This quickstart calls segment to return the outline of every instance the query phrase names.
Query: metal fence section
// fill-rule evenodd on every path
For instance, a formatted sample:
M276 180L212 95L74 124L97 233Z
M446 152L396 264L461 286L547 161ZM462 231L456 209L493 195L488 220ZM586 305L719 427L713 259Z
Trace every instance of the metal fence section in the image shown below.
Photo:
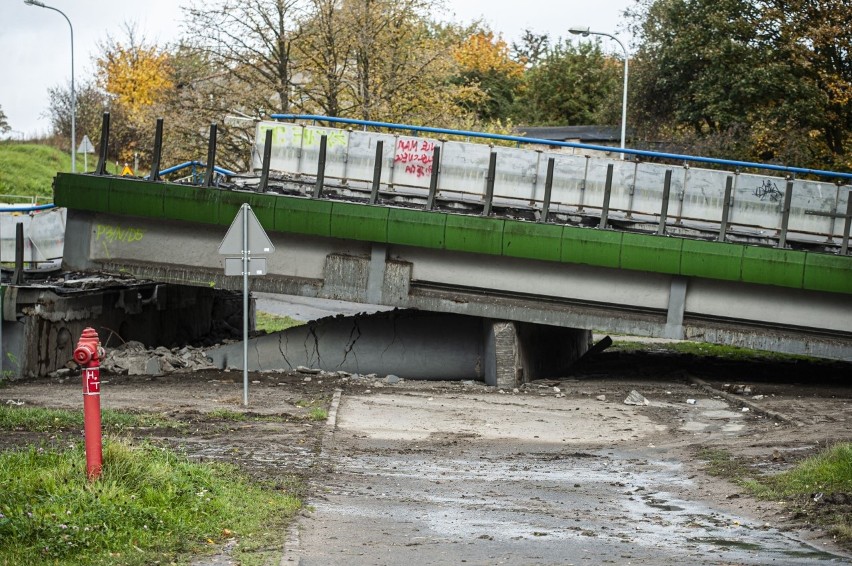
M270 170L292 175L324 177L326 183L369 188L377 169L375 160L377 144L383 142L379 183L383 194L428 194L431 183L436 183L436 199L481 203L488 214L492 206L544 209L548 166L554 162L549 212L603 217L601 226L613 221L662 224L657 233L665 233L674 226L717 232L726 217L727 232L744 237L776 238L782 248L789 239L813 243L838 244L843 239L850 191L843 174L836 174L838 182L824 182L772 175L706 169L685 164L681 166L588 155L569 155L544 145L515 148L413 135L398 126L399 133L360 131L301 124L267 121L258 123L252 168L260 172L266 130L273 130ZM325 162L320 164L320 145L325 136ZM728 184L731 188L727 203L725 197Z
M20 223L24 225L24 261L28 263L35 262L48 262L61 259L63 255L66 214L66 208L39 207L45 210L14 212L8 212L0 211L0 262L7 263L13 262L15 258L16 225Z

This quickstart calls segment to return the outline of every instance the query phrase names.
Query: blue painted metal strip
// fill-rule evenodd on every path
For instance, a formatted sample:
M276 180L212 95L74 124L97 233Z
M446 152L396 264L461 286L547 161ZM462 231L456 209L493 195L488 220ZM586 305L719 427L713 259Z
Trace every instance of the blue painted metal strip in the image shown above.
M852 180L852 173L847 173L776 165L687 155L657 152L642 150L585 144L497 134L391 123L356 119L332 117L317 115L285 114L272 114L271 118L278 120L309 120L333 122L391 129L408 130L412 132L419 132L509 141L527 144L534 144L595 150L662 159L670 159L700 163L723 165L738 168L752 168L792 173L823 176L824 177Z
M198 161L188 161L160 171L160 175L164 175L194 166L206 167L205 163ZM233 176L237 173L214 165L214 171L224 175ZM148 180L148 175L143 178Z
M23 206L14 206L4 207L0 208L0 212L29 212L45 210L49 209L56 208L56 206L53 202L48 204L41 205Z

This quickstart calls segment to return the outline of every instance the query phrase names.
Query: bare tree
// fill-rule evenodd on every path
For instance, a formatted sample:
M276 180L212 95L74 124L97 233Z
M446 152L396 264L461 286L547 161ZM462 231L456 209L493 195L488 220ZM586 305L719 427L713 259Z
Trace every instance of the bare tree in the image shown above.
M352 105L351 96L346 96L346 77L351 66L350 54L354 44L354 34L349 20L339 6L339 0L311 0L311 12L305 23L304 32L296 45L301 94L306 100L298 104L309 110L315 110L328 116L340 116L348 113Z
M227 75L232 82L252 87L245 94L250 97L245 102L245 107L285 113L291 110L292 66L291 51L300 34L300 25L308 0L216 0L207 4L196 0L186 11L185 35L188 45L200 51L217 70Z

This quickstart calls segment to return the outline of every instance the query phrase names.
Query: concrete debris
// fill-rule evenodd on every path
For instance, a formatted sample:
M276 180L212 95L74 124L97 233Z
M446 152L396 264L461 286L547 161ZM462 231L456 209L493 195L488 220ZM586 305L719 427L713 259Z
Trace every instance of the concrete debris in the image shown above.
M631 405L641 405L639 406L649 405L649 401L643 396L635 390L632 390L624 400L624 404Z
M386 384L395 384L399 382L400 382L400 378L395 375L391 374L386 376L384 380Z
M686 402L687 404L694 405L696 404L696 400L694 399L687 399Z
M106 350L106 356L101 362L101 371L108 374L123 375L139 375L158 376L173 373L184 373L207 369L215 369L206 356L202 348L187 347L170 349L163 347L148 350L142 343L135 341L129 341L116 348L110 348ZM56 375L64 370L57 370Z
M741 395L745 395L747 396L752 394L752 387L747 385L736 384L731 386L730 387L730 392Z
M763 395L755 395L751 398L754 400L761 400L765 398L765 396Z
M320 369L310 368L309 368L305 366L297 366L296 371L300 373L315 375L315 374L319 374L321 371Z
M602 401L606 401L606 395L598 395L596 398L597 400Z

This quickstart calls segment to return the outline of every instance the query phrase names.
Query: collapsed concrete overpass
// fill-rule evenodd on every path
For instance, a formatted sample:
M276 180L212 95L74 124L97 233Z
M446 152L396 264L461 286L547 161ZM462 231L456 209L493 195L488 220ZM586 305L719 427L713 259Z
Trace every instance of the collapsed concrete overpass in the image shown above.
M517 150L419 138L264 122L258 126L258 140L273 140L269 147L258 141L259 176L203 187L107 176L59 174L55 181L56 204L68 208L64 263L69 269L123 272L141 278L177 285L237 289L242 281L224 276L218 246L242 203L249 203L275 245L266 276L251 279L252 290L345 300L485 320L481 352L489 351L508 331L517 379L536 375L523 354L546 355L535 344L549 344L550 353L566 350L572 360L588 346L588 330L697 340L852 361L852 259L848 255L849 222L836 221L849 206L849 190L840 184L761 177L747 181L721 171L687 170L678 185L669 166ZM469 328L444 336L455 342L474 331ZM486 371L482 362L479 376L495 381L497 370ZM412 331L421 343L438 331ZM464 329L465 323L447 323L444 328Z

